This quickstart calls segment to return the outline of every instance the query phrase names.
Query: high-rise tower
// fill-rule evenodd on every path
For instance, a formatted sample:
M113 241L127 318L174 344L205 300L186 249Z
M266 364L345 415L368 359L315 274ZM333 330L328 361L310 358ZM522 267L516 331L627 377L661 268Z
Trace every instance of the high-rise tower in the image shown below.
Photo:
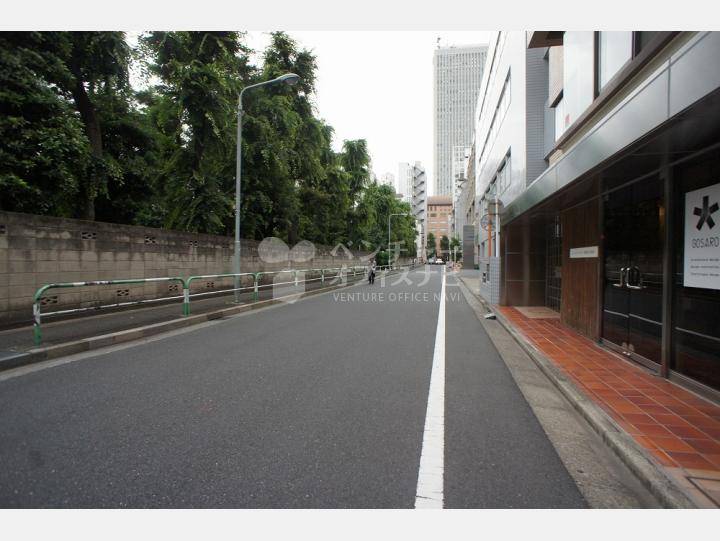
M437 48L433 59L434 75L434 195L452 195L454 182L453 174L454 149L471 147L472 135L475 122L474 114L480 87L488 47L481 45Z

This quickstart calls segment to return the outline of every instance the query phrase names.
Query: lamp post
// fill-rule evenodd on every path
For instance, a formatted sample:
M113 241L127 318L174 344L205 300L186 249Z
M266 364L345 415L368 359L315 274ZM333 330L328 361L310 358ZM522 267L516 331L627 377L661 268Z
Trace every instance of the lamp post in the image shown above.
M390 264L390 249L391 229L391 218L394 216L412 216L412 214L408 213L391 213L388 218L388 267Z
M238 108L236 154L236 187L235 210L235 232L234 255L234 267L233 274L240 275L240 253L241 249L240 232L241 181L241 166L242 122L243 112L242 100L244 92L250 89L273 84L283 83L291 86L297 84L300 78L298 75L291 73L286 73L274 79L247 86L241 90L238 99ZM240 303L240 277L235 275L235 303Z

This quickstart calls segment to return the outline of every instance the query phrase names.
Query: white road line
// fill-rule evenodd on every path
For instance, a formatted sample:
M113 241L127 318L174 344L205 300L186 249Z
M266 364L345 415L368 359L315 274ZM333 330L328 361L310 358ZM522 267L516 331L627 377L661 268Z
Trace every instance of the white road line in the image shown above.
M440 300L429 392L416 493L415 508L443 508L444 496L444 419L445 365L445 299L446 275L443 268Z

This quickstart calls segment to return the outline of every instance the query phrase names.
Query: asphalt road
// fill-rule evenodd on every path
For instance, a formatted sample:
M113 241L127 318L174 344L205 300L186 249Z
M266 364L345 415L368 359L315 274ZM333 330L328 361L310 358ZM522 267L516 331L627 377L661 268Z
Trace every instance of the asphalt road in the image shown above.
M0 507L412 508L415 501L442 280L437 267L434 274L410 273L411 285L395 276L371 286L365 284L216 322L146 342L83 355L74 362L0 378ZM444 507L584 507L586 503L488 337L455 284L455 277L446 279Z

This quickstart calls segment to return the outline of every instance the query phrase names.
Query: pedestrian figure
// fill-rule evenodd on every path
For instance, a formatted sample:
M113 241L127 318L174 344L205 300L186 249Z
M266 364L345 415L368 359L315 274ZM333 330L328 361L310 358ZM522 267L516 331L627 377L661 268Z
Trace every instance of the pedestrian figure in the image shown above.
M369 262L368 271L368 283L370 284L374 284L376 269L376 264L374 259Z

